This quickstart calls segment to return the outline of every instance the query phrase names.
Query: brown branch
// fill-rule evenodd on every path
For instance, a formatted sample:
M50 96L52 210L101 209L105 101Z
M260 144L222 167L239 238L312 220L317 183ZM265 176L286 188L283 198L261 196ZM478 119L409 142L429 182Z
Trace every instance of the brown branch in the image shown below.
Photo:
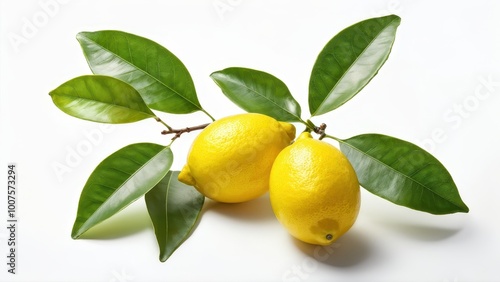
M314 132L320 135L319 140L322 140L325 136L326 135L325 130L327 126L325 123L322 123L319 127L315 127L314 130Z
M181 129L174 129L164 130L160 133L164 135L171 134L175 134L173 138L170 140L174 140L178 138L184 133L188 133L192 131L199 130L206 128L210 123L206 123L206 124L199 125L190 127L188 127Z

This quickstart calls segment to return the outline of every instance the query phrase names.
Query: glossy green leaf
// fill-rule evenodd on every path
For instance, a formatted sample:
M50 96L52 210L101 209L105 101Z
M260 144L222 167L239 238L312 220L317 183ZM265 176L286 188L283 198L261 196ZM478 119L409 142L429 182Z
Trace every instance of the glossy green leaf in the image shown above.
M117 151L106 158L97 166L88 179L81 193L76 219L72 231L72 237L76 239L87 230L99 223L110 217L130 204L154 187L168 172L171 166L173 159L173 155L169 147L159 145L150 143L137 143L125 147Z
M309 107L312 117L324 114L339 107L356 95L378 72L389 56L395 38L396 30L400 23L400 17L393 15L369 19L353 25L343 30L329 41L319 55L313 67L309 84Z
M226 96L237 105L248 112L265 114L281 121L297 122L301 121L301 109L298 103L292 96L288 88L282 81L270 74L264 72L251 69L233 67L212 73L211 77L221 89Z
M130 85L118 79L109 76L93 75L87 75L74 78L64 83L51 92L50 95L55 105L64 112L72 116L82 119L96 122L107 123L128 123L137 121L148 118L155 117L155 115L147 106L137 91Z
M178 181L178 171L170 171L158 184L145 195L145 199L148 211L153 224L160 251L160 260L164 263L172 254L187 238L190 234L196 223L203 205L205 197L197 191L194 187L186 185Z
M364 134L340 141L340 147L343 153L348 157L356 172L361 185L372 193L399 205L434 214L446 214L458 212L469 212L468 208L462 200L452 177L446 169L437 159L427 152L414 144L393 137L377 134Z
M149 107L160 111L179 114L195 112L202 109L198 100L193 81L188 71L182 62L168 50L155 42L139 36L119 31L106 30L94 32L80 32L77 37L90 67L95 74L103 74L118 78L134 86L139 92Z

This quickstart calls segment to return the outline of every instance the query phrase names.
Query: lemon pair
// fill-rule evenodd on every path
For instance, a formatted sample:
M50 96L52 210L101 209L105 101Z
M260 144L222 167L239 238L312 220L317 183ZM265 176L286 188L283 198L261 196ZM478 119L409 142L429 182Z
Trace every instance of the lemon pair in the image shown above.
M359 185L355 172L346 157L336 148L330 144L313 138L309 132L302 132L294 143L295 128L292 124L281 122L262 114L249 113L231 116L213 122L199 134L193 143L185 165L179 175L179 181L195 187L200 193L216 201L231 203L242 202L257 198L269 190L272 207L277 218L290 234L300 240L311 244L328 245L348 231L355 221L360 207L360 192Z

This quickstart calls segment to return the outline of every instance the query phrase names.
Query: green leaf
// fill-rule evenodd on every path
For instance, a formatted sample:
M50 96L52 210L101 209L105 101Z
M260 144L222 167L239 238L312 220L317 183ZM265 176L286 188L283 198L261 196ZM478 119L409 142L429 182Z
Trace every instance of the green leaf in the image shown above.
M130 85L122 81L112 77L96 75L85 75L69 80L58 87L49 94L57 107L65 113L78 118L91 121L105 123L127 123L134 122L148 118L155 117L155 115L146 105L138 92Z
M468 208L462 200L451 176L444 166L433 156L416 145L393 137L377 134L364 134L340 141L340 148L353 165L361 185L372 193L399 205L434 214L446 214L458 212L469 212Z
M139 36L119 31L106 30L94 32L80 32L77 37L90 67L95 74L103 74L118 78L134 86L142 96L148 106L153 109L170 113L181 114L194 112L202 109L198 100L193 81L188 71L182 62L168 50L155 42Z
M369 19L348 27L331 39L320 53L313 67L309 84L309 107L312 117L324 114L339 107L356 95L378 72L389 56L395 38L396 30L400 23L400 17L393 15Z
M173 155L169 147L159 145L150 143L137 143L125 147L117 151L102 161L91 174L86 183L82 191L80 198L77 215L72 232L72 237L75 239L92 227L110 217L130 204L154 187L168 172L171 166L173 159Z
M302 121L300 116L301 114L301 109L299 104L292 96L288 88L282 81L270 74L264 72L251 69L234 67L211 73L211 77L221 89L226 96L237 105L248 112L252 112L265 114L281 121L298 122Z
M186 185L178 181L178 171L170 171L158 184L145 195L145 199L150 217L153 223L157 240L160 250L160 261L165 262L179 246L187 239L195 225L203 205L205 197L197 191L194 187Z

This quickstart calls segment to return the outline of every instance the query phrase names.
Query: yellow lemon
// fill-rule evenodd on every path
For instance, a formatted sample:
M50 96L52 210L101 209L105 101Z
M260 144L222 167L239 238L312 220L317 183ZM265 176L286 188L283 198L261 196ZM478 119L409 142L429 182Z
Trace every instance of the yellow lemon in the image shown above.
M358 180L354 170L347 158L334 146L325 142L313 139L310 133L304 132L298 138L296 142L282 151L277 157L271 170L270 185L270 198L273 210L277 218L293 237L307 243L321 245L329 245L350 229L356 220L360 206L360 190Z
M227 117L217 120L204 129L194 140L187 158L187 162L178 177L179 181L193 186L201 193L207 197L220 202L234 203L247 201L258 197L268 191L270 171L276 157L282 149L288 146L295 137L295 127L291 124L278 121L266 115L251 113L246 113Z

